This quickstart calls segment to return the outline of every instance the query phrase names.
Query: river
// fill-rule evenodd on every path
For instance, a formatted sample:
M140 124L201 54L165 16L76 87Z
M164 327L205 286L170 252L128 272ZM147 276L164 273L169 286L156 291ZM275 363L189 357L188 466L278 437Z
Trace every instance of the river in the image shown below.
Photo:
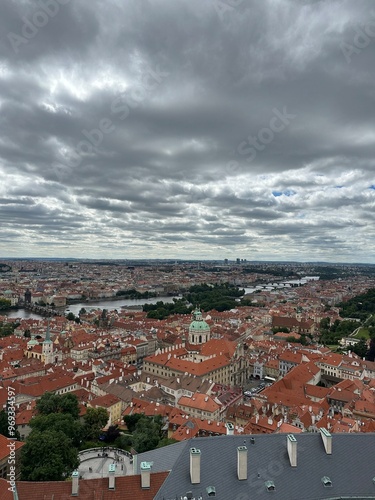
M69 305L65 308L65 313L71 312L77 316L81 308L85 308L87 310L100 308L101 309L113 310L116 309L120 310L122 306L140 306L146 303L151 304L159 301L168 302L172 302L174 297L168 296L162 296L148 299L129 299L107 300L102 300L90 302L81 302ZM300 280L295 280L285 281L281 283L268 283L260 284L255 287L245 287L244 289L246 294L254 293L255 291L268 290L290 286L294 284L302 285L306 283L305 278ZM38 319L43 317L39 315L22 309L9 311L3 313L10 318L19 318L26 319L33 318Z
M107 300L83 302L68 305L65 310L65 314L71 312L77 316L81 308L85 308L87 311L98 308L102 309L113 310L115 309L120 310L122 306L140 306L146 303L151 304L159 301L168 302L172 302L174 297L168 296L162 296L148 299L129 299ZM4 314L10 318L33 319L40 319L42 316L32 312L22 309L14 310L8 312L4 311Z

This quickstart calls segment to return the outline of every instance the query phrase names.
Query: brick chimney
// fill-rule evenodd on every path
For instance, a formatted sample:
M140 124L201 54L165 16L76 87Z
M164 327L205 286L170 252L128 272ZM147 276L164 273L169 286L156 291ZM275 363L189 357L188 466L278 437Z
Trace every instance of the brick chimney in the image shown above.
M191 448L190 451L190 473L191 483L194 484L199 484L200 482L200 470L201 452L200 450L195 448Z
M79 473L76 469L72 474L72 496L78 496L79 484Z
M241 480L247 480L247 447L245 446L239 446L237 449L237 469L238 479Z
M152 463L148 462L141 462L140 466L141 474L141 485L142 489L149 489L150 487L150 479Z
M110 464L109 467L109 489L111 490L115 490L115 472L116 468L115 464Z
M287 437L287 449L291 466L293 467L297 467L297 441L294 435L292 434L288 434Z
M332 436L327 429L323 428L321 428L320 431L323 442L325 448L326 454L332 454Z

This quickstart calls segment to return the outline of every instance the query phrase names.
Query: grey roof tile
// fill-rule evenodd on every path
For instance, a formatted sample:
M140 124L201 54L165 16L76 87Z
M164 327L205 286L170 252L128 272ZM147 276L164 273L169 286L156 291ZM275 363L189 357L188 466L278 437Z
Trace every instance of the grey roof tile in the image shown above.
M375 498L375 485L373 481L375 474L375 465L373 457L375 446L375 434L332 434L332 455L326 454L320 434L304 433L295 436L297 440L297 467L291 467L287 451L287 434L232 436L223 436L204 438L196 438L138 456L140 460L154 461L153 471L172 470L154 500L181 500L189 490L193 493L193 498L209 499L206 487L215 486L217 500L271 500L311 500L354 497L359 498ZM201 450L201 482L197 485L191 485L189 469L191 446ZM248 479L243 481L237 479L237 447L245 444L248 449ZM267 491L265 481L274 481L275 491ZM325 476L329 477L332 482L332 486L325 487L321 479ZM249 440L254 436L254 444Z

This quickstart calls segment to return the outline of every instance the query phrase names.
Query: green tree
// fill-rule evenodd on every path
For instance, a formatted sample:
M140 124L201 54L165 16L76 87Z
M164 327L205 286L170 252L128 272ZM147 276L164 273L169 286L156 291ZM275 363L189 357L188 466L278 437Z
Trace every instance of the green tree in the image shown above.
M58 395L50 392L46 392L37 402L36 407L38 414L44 415L48 415L52 413L66 413L71 414L74 419L77 419L79 416L79 405L77 397L75 395L71 394Z
M162 418L159 416L151 417L147 417L142 415L137 424L132 436L132 445L137 452L140 453L154 449L157 447L161 438Z
M108 420L109 416L108 412L103 408L99 407L95 408L88 407L86 413L83 418L84 418L84 426L83 430L85 439L90 440L94 440L98 439L100 432L106 424Z
M286 328L288 327L278 326L274 326L276 327L272 327L272 331L274 334L279 332L284 333L290 333L290 329Z
M37 430L33 430L28 437L21 451L21 479L24 481L57 481L66 479L79 465L78 450L72 446L71 440L62 431L48 430L41 432Z
M83 431L83 427L79 420L74 418L70 413L51 413L47 415L38 415L31 420L30 425L33 431L37 431L43 433L49 430L58 432L61 431L70 439L74 447L78 448L82 439Z
M120 435L120 430L119 430L117 425L111 425L106 432L104 441L107 443L113 443Z
M365 340L363 339L362 338L359 342L351 347L351 350L356 354L362 358L364 358L365 357L368 350L367 344Z
M116 440L115 439L114 446L125 450L126 449L127 449L131 446L132 440L131 435L121 434L120 435Z
M0 310L6 310L10 308L11 306L11 301L7 299L3 298L0 298Z
M141 419L143 415L139 413L136 413L131 415L127 415L124 417L124 421L130 433L133 433L139 420Z
M292 336L288 336L286 339L286 342L296 343L300 343L300 340L295 337L291 335Z
M13 334L14 330L19 326L19 323L13 323L11 322L9 323L5 321L4 322L0 322L0 337L5 337Z

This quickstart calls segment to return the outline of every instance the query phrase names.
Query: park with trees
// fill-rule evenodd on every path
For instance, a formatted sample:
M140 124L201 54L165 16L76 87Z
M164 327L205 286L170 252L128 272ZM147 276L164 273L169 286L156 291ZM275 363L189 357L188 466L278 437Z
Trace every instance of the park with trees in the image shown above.
M147 314L147 318L164 319L171 315L178 314L191 314L194 308L198 305L201 310L206 311L215 310L219 312L226 311L238 307L240 304L239 299L244 295L245 291L232 284L227 283L211 285L209 284L193 285L183 295L181 299L174 298L172 303L166 303L159 301L154 304L144 304L143 309Z
M36 403L36 415L30 422L31 432L27 438L21 452L21 479L25 481L56 481L68 479L74 470L79 467L79 452L86 449L111 446L129 451L134 450L139 453L174 443L174 439L168 439L165 435L163 418L159 415L149 417L142 414L129 415L124 418L124 426L112 425L103 431L108 421L108 412L102 407L97 408L87 407L86 411L81 418L79 404L76 396L72 394L59 395L52 393L45 393ZM4 409L0 414L0 433L7 436L7 415ZM20 439L19 433L15 438Z

